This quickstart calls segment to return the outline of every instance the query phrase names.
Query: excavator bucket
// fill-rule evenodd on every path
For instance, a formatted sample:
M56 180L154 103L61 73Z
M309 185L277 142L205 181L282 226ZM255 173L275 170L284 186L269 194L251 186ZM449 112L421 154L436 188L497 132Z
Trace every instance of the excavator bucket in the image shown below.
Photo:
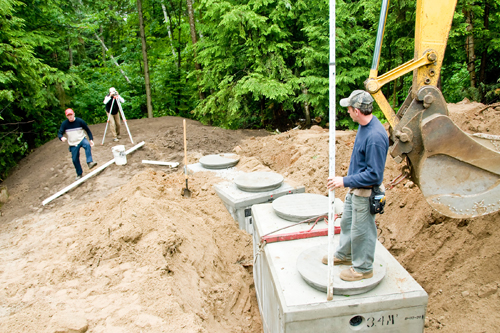
M407 62L379 76L378 69L385 26L390 0L382 0L380 17L373 59L369 77L365 82L365 87L379 105L391 127L391 156L399 163L405 161L409 167L412 180L418 185L429 204L440 213L453 218L470 218L500 211L500 152L492 143L464 132L449 118L446 103L440 91L437 87L449 33L457 0L416 0L415 45L414 59ZM413 71L413 82L411 91L396 115L381 90L385 84Z
M472 136L464 132L449 118L446 103L440 91L434 86L421 87L414 99L409 103L405 102L396 116L400 121L392 128L391 135L392 144L390 151L395 160L400 162L406 159L409 166L412 180L418 185L427 201L432 207L444 215L456 218L466 218L479 216L495 212L500 210L500 153L492 143L487 140Z

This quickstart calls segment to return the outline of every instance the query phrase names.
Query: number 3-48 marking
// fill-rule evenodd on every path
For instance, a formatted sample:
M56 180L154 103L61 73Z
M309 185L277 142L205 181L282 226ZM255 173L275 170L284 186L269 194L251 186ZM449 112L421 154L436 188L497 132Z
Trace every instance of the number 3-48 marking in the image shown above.
M397 317L397 315L389 315L385 316L382 316L378 318L372 317L367 318L367 327L373 327L378 325L385 326L394 325L395 323L395 317Z

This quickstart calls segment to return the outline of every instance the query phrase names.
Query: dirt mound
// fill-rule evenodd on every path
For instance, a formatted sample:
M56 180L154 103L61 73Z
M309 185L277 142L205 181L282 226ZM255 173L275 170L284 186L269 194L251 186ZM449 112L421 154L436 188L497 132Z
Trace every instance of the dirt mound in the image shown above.
M5 183L10 193L9 201L3 206L0 220L0 327L1 332L53 332L58 328L71 327L77 331L86 327L93 332L261 332L261 324L252 281L252 237L239 229L211 187L221 180L208 173L189 178L189 186L194 195L188 200L180 195L186 181L181 171L183 165L182 118L165 117L152 120L146 119L128 122L135 142L145 141L144 147L127 156L127 166L111 165L102 172L46 206L40 205L43 200L72 183L75 175L67 147L57 140L49 142L26 158ZM202 155L229 152L244 138L267 135L265 131L230 131L210 127L188 120L188 163L195 163ZM104 146L96 145L93 149L94 160L104 163L112 159L111 146L116 145L108 139ZM182 163L177 169L141 164L143 159ZM105 125L91 126L96 143L101 142ZM121 141L129 149L134 145L124 136Z
M146 141L144 147L127 156L128 163L124 166L112 165L95 177L44 207L40 202L74 181L74 170L66 146L54 139L27 157L4 183L10 192L9 200L0 210L0 332L54 332L59 326L93 332L262 332L252 279L252 241L250 235L240 230L211 187L221 181L211 173L197 173L189 178L189 188L194 192L190 200L179 195L185 184L181 170L183 158L181 118L165 117L129 121L135 142ZM500 247L495 240L500 236L495 224L500 217L499 213L473 219L450 219L431 210L417 187L406 180L389 191L386 213L377 217L381 231L380 240L426 290L430 294L425 332L446 331L496 332L500 329L498 285ZM238 168L246 172L270 170L283 174L288 183L305 186L308 193L326 194L326 181L328 174L328 131L316 126L308 130L295 130L272 136L260 131L227 131L188 121L188 159L191 164L206 154L237 152L241 157ZM479 104L465 102L450 106L450 115L465 131L500 135L500 127L494 118L499 111ZM335 164L337 174L345 176L356 132L337 131ZM93 148L95 159L101 164L112 159L110 142ZM385 173L386 184L400 174L400 167L389 157ZM141 164L142 159L181 162L178 169ZM104 124L91 126L98 145L102 139ZM344 198L345 190L336 190L336 197ZM123 138L120 143L132 148L130 141Z
M182 167L184 159L182 118L174 117L163 117L150 119L135 119L128 122L134 144L130 139L125 130L119 143L112 142L109 132L102 146L105 124L90 125L95 144L92 150L93 159L101 165L113 159L112 147L118 144L125 145L126 149L130 149L138 143L144 141L145 146L127 156L127 167L112 165L95 177L63 196L62 200L56 200L48 205L49 209L65 206L92 202L112 193L125 184L135 175L149 168L152 165L142 164L142 160L177 162L181 163L178 169ZM40 212L48 207L41 207L41 202L74 182L76 174L67 145L56 138L39 148L23 159L2 185L7 187L10 195L9 201L2 207L2 214L6 221L29 212ZM264 130L240 130L232 131L202 125L194 120L187 120L187 133L188 163L193 163L202 155L230 152L244 138L267 135ZM81 163L83 167L83 175L88 174L83 150L81 150ZM177 169L158 167L168 173L177 172Z
M19 221L18 237L12 240L26 254L27 258L3 258L25 268L22 275L10 276L6 297L9 301L3 308L11 316L2 318L0 326L4 332L38 331L47 324L54 324L50 318L54 313L64 312L83 317L89 322L93 332L108 332L112 329L125 332L138 332L143 329L166 332L231 332L238 326L242 332L259 332L261 324L255 300L251 275L252 249L250 236L237 228L227 216L226 210L211 188L215 178L197 177L191 187L199 189L190 200L179 195L185 179L179 174L168 175L163 172L149 169L136 175L130 182L108 197L89 206L59 214L48 214ZM28 307L20 311L11 306L14 299ZM38 326L32 327L33 322L28 319L38 314Z

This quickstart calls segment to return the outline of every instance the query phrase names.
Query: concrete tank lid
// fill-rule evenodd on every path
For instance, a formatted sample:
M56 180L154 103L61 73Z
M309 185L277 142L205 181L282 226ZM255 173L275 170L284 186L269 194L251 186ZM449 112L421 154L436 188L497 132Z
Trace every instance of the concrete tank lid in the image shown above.
M239 189L246 192L259 192L270 191L279 188L282 184L284 179L283 176L277 173L269 172L254 172L242 174L235 178L234 182Z
M297 259L297 269L304 280L308 284L312 287L320 291L327 292L328 276L328 266L322 263L322 257L328 253L328 244L323 244L306 249L302 252ZM356 295L368 292L376 287L386 275L387 271L387 265L380 255L375 252L375 259L373 265L373 278L365 279L358 281L345 281L341 280L339 275L342 270L349 269L350 266L344 265L334 266L333 291L334 295Z
M218 154L203 156L199 161L201 165L205 168L210 169L222 169L229 168L234 166L238 163L240 158L237 154L227 153L229 154Z
M285 195L275 200L272 204L273 209L278 216L288 221L297 222L305 220L314 217L328 214L328 197L322 195L309 193L301 193L297 194Z

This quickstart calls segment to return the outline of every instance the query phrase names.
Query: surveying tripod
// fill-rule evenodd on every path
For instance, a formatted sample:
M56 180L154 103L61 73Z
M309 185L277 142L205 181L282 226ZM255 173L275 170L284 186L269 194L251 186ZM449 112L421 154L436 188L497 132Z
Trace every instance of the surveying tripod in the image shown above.
M103 138L101 145L105 144L104 143L105 137L109 123L111 115L112 109L113 111L113 106L116 100L117 105L118 105L121 117L122 118L126 128L129 136L132 143L134 143L133 139L130 132L121 104L119 100L113 97L113 99L107 121L104 133Z

